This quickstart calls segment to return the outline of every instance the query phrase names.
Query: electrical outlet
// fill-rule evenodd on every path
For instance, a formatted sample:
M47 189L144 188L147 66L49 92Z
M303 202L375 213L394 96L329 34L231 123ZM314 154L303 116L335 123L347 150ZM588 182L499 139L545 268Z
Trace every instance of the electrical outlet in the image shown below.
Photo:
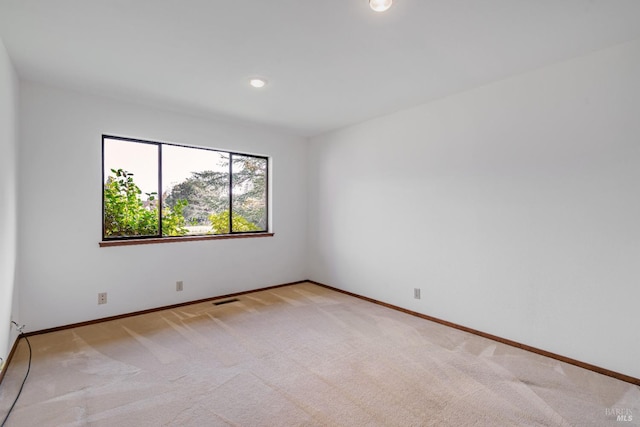
M414 298L417 299L421 299L421 289L419 288L414 288Z
M183 281L177 281L176 284L176 291L183 291Z
M12 320L11 323L19 333L23 333L23 331L26 325L21 325L16 322Z
M98 294L98 304L106 304L107 302L107 293L105 292Z

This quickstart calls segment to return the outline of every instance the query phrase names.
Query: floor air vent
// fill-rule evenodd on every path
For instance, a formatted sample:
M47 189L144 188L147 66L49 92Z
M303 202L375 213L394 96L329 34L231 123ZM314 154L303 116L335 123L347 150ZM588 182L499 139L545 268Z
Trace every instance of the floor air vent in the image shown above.
M237 298L232 298L234 299L222 300L224 301L213 302L213 305L217 305L215 306L227 304L239 301Z

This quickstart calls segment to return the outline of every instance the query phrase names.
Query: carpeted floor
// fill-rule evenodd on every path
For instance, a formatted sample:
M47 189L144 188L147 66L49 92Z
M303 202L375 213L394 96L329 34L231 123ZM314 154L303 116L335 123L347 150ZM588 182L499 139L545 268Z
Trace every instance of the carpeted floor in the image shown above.
M34 358L31 373L7 426L459 426L640 426L640 387L389 309L312 284L306 283L243 295L236 302L218 306L208 302L31 337ZM26 369L27 347L22 339L0 389L0 420L11 405ZM633 421L617 421L616 410L624 412Z

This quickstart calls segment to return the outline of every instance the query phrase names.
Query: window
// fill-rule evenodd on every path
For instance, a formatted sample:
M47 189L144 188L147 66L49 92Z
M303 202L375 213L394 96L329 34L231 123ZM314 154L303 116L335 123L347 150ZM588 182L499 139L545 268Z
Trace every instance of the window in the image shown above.
M267 233L268 229L268 158L260 156L117 137L103 135L103 240L119 240L197 236Z

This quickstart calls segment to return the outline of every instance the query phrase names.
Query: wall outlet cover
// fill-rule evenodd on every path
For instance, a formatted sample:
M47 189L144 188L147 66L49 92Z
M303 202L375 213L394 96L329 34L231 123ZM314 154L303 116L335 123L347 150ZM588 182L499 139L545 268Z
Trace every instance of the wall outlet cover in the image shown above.
M98 296L98 304L106 304L107 302L107 293L105 292L103 293L99 293Z

